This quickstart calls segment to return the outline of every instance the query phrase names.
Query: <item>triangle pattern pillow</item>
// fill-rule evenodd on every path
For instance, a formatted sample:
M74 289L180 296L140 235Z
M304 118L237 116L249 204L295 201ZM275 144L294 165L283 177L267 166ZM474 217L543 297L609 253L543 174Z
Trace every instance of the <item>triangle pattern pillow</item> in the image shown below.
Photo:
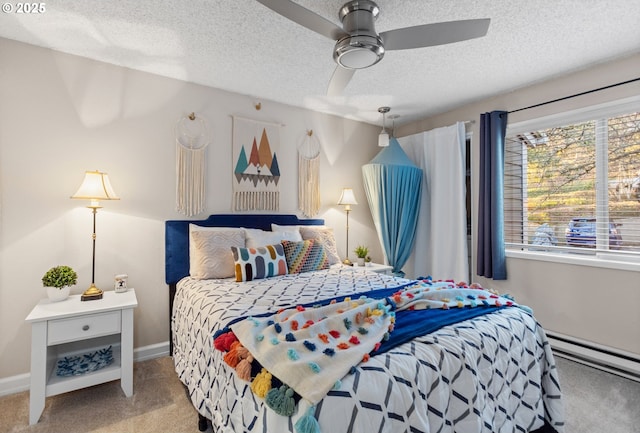
M300 273L325 269L329 269L329 261L323 245L312 239L299 242L287 241L282 241L282 243L288 267L289 274Z

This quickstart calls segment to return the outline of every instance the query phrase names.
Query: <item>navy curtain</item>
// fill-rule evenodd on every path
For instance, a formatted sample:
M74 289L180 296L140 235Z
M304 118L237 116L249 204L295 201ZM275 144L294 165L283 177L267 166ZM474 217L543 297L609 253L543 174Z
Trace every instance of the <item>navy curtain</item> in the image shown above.
M366 194L373 220L386 255L388 263L392 266L394 275L404 276L402 268L410 256L414 242L421 194L422 178L422 170L415 165L402 149L395 138L391 138L389 146L380 151L376 157L367 164L362 167L364 184Z
M477 252L477 275L498 280L507 280L504 238L504 206L503 202L505 137L508 113L504 111L495 111L482 114L480 120L480 161Z

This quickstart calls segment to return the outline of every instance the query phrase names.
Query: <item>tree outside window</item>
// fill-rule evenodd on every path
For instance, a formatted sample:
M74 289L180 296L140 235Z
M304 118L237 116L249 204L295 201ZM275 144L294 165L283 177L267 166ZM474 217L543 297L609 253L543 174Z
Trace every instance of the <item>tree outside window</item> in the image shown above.
M505 160L505 239L509 248L577 254L596 254L603 251L640 256L640 111L611 117L604 117L507 136Z

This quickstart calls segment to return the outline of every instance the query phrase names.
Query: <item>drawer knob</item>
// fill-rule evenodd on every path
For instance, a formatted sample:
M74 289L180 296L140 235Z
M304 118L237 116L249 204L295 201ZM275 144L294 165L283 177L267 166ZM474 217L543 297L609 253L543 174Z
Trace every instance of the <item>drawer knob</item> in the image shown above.
M90 326L88 325L84 325L82 328L83 331L86 331L90 329Z

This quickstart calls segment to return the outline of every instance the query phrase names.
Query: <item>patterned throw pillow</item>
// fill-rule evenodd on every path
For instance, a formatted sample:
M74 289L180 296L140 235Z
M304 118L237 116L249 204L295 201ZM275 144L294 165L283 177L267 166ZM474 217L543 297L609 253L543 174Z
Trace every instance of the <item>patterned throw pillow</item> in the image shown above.
M299 230L304 240L313 239L317 241L317 243L322 243L325 249L329 262L329 266L341 262L337 250L333 229L326 226L300 226Z
M286 241L282 241L289 274L300 273L325 269L329 268L329 261L323 245L311 239L300 242Z
M245 232L241 229L209 227L201 227L193 224L189 224L189 231L190 276L197 279L226 278L235 276L233 255L230 250L231 246L241 247L245 247Z
M231 249L235 263L235 274L237 282L249 281L271 277L279 275L286 275L288 270L282 243L254 248L245 248L231 247Z

